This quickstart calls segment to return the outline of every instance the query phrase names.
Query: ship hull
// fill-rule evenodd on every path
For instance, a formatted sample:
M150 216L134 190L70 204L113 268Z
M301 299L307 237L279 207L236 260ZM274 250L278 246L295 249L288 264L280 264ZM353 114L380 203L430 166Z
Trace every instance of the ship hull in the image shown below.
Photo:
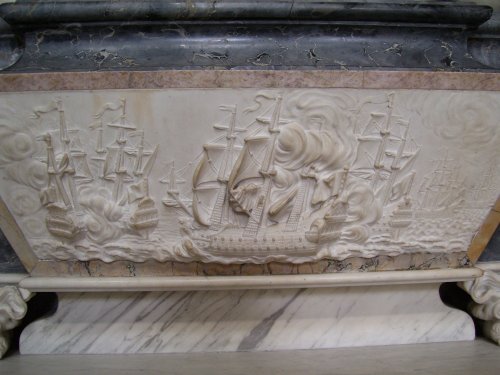
M309 241L306 237L305 233L297 232L293 233L285 232L270 231L267 233L264 231L260 232L254 237L249 238L242 235L241 231L221 231L223 232L208 236L205 245L208 247L211 254L227 257L256 256L283 255L304 256L309 256L316 253L318 249L317 244Z

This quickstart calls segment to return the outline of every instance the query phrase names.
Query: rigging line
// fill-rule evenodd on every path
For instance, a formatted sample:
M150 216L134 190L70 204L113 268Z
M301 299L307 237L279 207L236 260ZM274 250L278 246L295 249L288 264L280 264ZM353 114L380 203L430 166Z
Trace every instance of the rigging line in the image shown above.
M258 160L247 150L246 152L249 156L251 161L253 162L260 168L262 167ZM242 174L248 170L253 165L249 164L239 173ZM258 156L260 156L265 153L265 150L264 150L260 152Z
M261 116L264 115L269 114L270 111L271 113L274 107L274 102L270 104L269 107L261 112ZM248 125L243 125L243 128L247 129L254 124L258 123L256 117L255 119L248 123Z
M183 167L176 170L176 174L181 175L187 168L192 166L194 163L194 161L197 161L200 156L201 158L202 154L201 152L194 160L189 162Z
M207 163L210 168L215 173L213 174L218 175L219 172L217 170L211 161L211 159L207 159Z
M254 155L252 152L251 154L248 150L248 153L252 161L256 162L254 163L256 164L260 167L262 167L259 161ZM258 156L261 156L266 153L264 152L267 150L262 150L259 154L258 152Z

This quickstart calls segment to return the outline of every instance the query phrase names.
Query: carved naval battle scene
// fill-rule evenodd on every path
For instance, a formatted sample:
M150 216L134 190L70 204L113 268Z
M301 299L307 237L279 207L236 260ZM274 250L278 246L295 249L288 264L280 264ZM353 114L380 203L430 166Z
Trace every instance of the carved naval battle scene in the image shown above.
M311 89L293 90L220 89L216 90L152 90L3 94L0 106L0 193L37 257L45 260L164 261L236 263L264 263L274 261L301 263L324 259L342 260L351 257L394 256L417 253L464 253L498 195L500 97L499 93L442 91Z

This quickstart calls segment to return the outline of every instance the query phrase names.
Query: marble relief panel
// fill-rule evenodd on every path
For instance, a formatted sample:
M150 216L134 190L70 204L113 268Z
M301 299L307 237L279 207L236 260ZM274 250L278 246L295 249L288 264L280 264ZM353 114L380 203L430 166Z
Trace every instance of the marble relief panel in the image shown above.
M286 262L299 264L324 259L343 260L352 257L396 256L423 253L463 253L498 195L500 93L422 90L308 89L169 89L149 90L72 91L0 94L0 194L37 257L42 260L65 260L214 262L228 264Z

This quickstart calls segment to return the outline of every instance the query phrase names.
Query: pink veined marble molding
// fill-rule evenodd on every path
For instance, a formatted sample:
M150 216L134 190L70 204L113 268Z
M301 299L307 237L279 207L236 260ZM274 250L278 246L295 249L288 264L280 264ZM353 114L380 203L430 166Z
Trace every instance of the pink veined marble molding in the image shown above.
M251 71L247 70L235 71L213 70L178 70L174 71L135 71L101 72L65 72L0 74L0 91L6 92L21 91L126 89L161 88L226 88L230 87L253 88L283 87L326 88L362 88L385 89L425 89L448 90L480 90L495 91L500 89L500 73L436 72L400 71L298 71L291 70L277 71Z

